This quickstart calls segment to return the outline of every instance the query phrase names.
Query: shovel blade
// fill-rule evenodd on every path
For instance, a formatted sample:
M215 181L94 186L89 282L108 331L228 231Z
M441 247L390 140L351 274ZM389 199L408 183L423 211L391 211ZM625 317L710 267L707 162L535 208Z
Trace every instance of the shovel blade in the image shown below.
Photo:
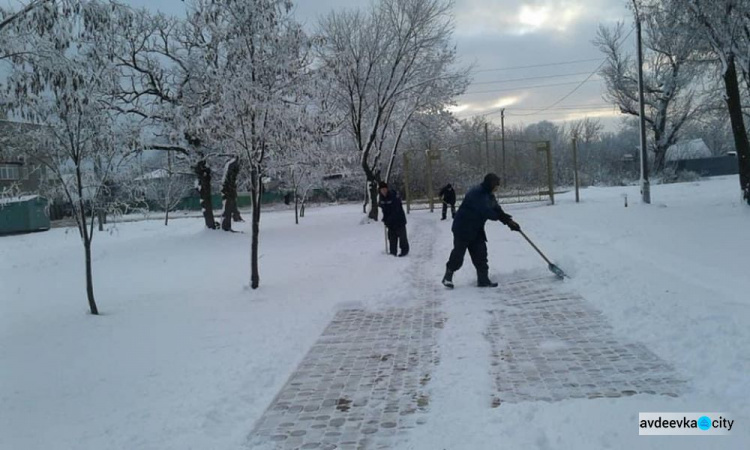
M548 267L550 271L554 273L558 278L562 279L566 277L566 274L563 272L564 271L554 264L550 263Z

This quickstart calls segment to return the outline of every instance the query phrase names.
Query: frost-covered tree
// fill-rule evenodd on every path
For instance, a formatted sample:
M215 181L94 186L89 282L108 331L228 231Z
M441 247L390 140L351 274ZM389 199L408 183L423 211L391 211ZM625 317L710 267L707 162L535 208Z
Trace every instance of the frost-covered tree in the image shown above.
M205 122L227 151L242 158L242 164L248 168L252 203L251 288L258 288L260 280L258 259L262 192L262 181L268 173L268 162L276 157L291 134L299 131L293 120L305 106L305 81L310 63L309 45L300 25L291 18L291 2L284 0L225 0L213 2L207 9L216 33L222 35L222 44L215 76L216 102Z
M140 169L139 174L133 176L134 181L139 184L139 189L134 189L149 205L153 204L165 213L164 225L168 226L170 212L174 211L181 201L190 193L192 186L190 175L182 166L181 161L175 161L175 155L168 151L163 153L156 164L151 164Z
M591 143L598 139L602 133L603 127L600 120L586 117L586 118L572 122L569 128L569 132L570 138L576 139L578 141L586 144Z
M683 127L697 116L702 105L697 93L694 84L701 72L702 67L694 62L698 55L698 42L695 34L688 34L681 31L678 14L663 5L642 8L641 17L645 29L644 48L644 96L646 125L652 134L651 146L654 156L654 171L659 172L663 169L667 149L679 141ZM623 25L619 24L612 29L600 26L597 37L594 42L606 56L606 61L600 73L606 84L606 99L618 106L622 113L634 116L639 116L637 63L622 49Z
M199 194L202 211L206 227L212 229L217 228L211 199L213 174L216 165L226 160L227 153L216 139L211 121L218 94L218 76L226 39L213 14L218 2L196 0L189 3L187 16L182 19L112 4L111 14L118 27L114 29L106 46L117 61L121 79L120 89L115 100L110 107L131 117L139 118L143 127L153 135L146 148L173 152L189 163L192 172L196 178L195 187Z
M740 185L744 200L750 205L750 143L743 114L742 99L739 76L746 72L750 72L750 6L747 1L739 0L668 0L669 7L685 10L688 14L682 15L682 34L693 35L709 44L711 52L719 59L721 67L721 77L723 81L725 93L724 97L728 111L738 158Z
M16 59L8 81L7 93L11 112L42 126L29 136L35 144L28 146L27 158L44 167L48 178L47 190L60 192L70 204L84 248L87 297L91 313L98 314L93 287L93 267L91 248L94 235L94 218L101 210L112 206L112 186L119 170L134 152L137 134L111 114L107 107L119 78L111 55L102 51L105 30L112 26L107 6L97 1L80 1L76 6L78 13L65 16L60 21L58 30L63 36L48 33L38 34L31 23L19 43L24 51L24 59Z
M346 130L352 137L360 157L360 163L369 184L370 218L377 219L377 182L385 178L391 158L397 150L406 127L417 111L428 107L441 109L465 89L466 72L453 69L455 54L452 42L453 24L451 16L452 2L444 0L381 0L364 11L333 12L321 21L322 44L319 49L319 57L332 75L337 101L346 123ZM390 155L382 153L389 143L391 147Z
M6 29L17 23L26 20L37 21L41 20L46 21L52 16L42 17L47 13L55 13L54 0L32 0L17 10L7 10L0 6L0 34ZM32 17L28 17L35 13L40 9L44 9L41 14L37 14ZM46 25L50 25L48 21Z

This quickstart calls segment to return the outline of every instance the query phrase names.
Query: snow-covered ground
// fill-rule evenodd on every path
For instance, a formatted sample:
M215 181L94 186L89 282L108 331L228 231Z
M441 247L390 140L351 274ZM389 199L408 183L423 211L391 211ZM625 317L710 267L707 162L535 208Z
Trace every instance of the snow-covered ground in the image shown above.
M409 216L409 234L416 244L409 258L384 256L383 226L363 223L360 205L311 208L300 225L294 225L293 211L270 212L262 218L261 289L249 290L249 233L227 233L203 230L201 218L178 219L165 228L159 221L121 223L94 237L95 291L102 317L86 315L82 246L74 228L27 235L0 238L0 449L233 449L246 447L249 432L339 309L355 307L377 310L407 303L416 288L410 283L415 263L439 282L451 245L450 221L439 222L439 213L415 212ZM555 206L531 204L506 207L532 238L573 277L562 284L585 298L621 338L644 344L688 383L678 397L641 394L630 397L511 403L491 408L494 387L490 366L490 344L485 336L491 317L487 312L494 292L477 289L469 260L457 274L455 291L438 291L446 323L437 335L440 359L427 386L431 399L425 423L408 433L400 447L417 449L572 448L750 448L750 277L748 271L750 210L740 202L736 176L653 188L654 205L639 205L637 187L585 189L580 204L575 204L571 193L561 196ZM638 412L726 412L736 421L730 437L638 437ZM500 225L488 224L491 275L497 278L545 266L521 238ZM418 255L428 244L433 246L429 258ZM623 207L623 193L629 196L629 207Z

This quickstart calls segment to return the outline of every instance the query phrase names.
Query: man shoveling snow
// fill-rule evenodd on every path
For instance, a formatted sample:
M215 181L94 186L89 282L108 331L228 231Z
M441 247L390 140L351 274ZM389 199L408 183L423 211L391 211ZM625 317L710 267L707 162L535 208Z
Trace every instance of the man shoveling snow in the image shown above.
M488 276L488 262L485 230L484 225L487 220L500 221L514 231L520 231L520 226L512 220L512 216L504 212L492 192L499 186L500 178L493 173L488 173L482 183L470 189L465 196L457 212L452 225L452 230L454 238L454 247L450 255L442 282L447 288L453 288L453 273L461 268L467 249L477 272L477 287L497 287L497 283L491 281Z

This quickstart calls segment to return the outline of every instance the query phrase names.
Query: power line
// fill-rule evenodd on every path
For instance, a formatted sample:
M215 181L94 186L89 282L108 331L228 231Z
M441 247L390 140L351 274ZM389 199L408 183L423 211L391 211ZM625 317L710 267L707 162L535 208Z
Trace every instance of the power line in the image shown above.
M564 77L581 75L585 75L590 72L577 72L579 73L562 74L542 76L530 77L502 80L491 81L481 82L472 82L471 85L494 84L498 84L511 82L533 80L540 79L544 79Z
M596 109L592 109L586 110L582 109L578 110L561 110L551 109L540 113L536 113L533 115L542 116L551 114L560 115L558 114L593 113L602 113L611 111L614 112L618 112L620 111L613 108L598 108ZM506 112L504 117L524 117L528 114L518 114Z
M613 106L613 104L607 103L599 103L595 104L577 104L579 105L572 104L564 105L555 107L550 109L565 109L569 108L580 109L592 108L601 107L606 107ZM514 110L537 110L542 108L540 107L535 107L519 108L513 107Z
M604 81L600 79L595 79L591 80L589 76L588 78L580 82L578 81L559 83L540 85L528 86L524 86L512 88L496 89L492 90L478 91L467 92L463 95L477 94L492 93L498 92L517 91L523 90L542 88L559 86L570 85L589 82Z
M616 105L603 105L599 106L595 105L591 105L589 108L584 106L580 107L572 107L564 106L552 108L548 108L551 110L569 110L573 111L580 110L598 110L611 109L616 108ZM536 111L540 108L518 108L514 107L513 110L516 111Z
M605 57L601 62L590 74L568 93L556 101L546 107L534 112L515 115L518 116L531 116L548 110L562 102L569 97L579 89L592 77L600 70L607 60ZM477 114L477 116L487 116L497 114L503 111L506 108L502 108L483 114ZM635 29L634 25L629 32L620 42L617 46L618 50Z
M486 72L504 71L531 68L545 67L554 66L565 65L569 65L586 62L600 61L604 58L593 58L591 59L587 59L568 61L552 63L541 64L522 66L508 67L504 68L484 69L474 71L475 73Z
M581 106L562 106L549 108L548 111L566 112L589 111L609 111L617 108L616 105L583 105ZM512 111L537 111L541 108L519 108L513 107ZM460 115L460 113L456 115L460 118L468 118L477 114L472 114ZM507 113L506 111L506 116L519 116L519 114Z

